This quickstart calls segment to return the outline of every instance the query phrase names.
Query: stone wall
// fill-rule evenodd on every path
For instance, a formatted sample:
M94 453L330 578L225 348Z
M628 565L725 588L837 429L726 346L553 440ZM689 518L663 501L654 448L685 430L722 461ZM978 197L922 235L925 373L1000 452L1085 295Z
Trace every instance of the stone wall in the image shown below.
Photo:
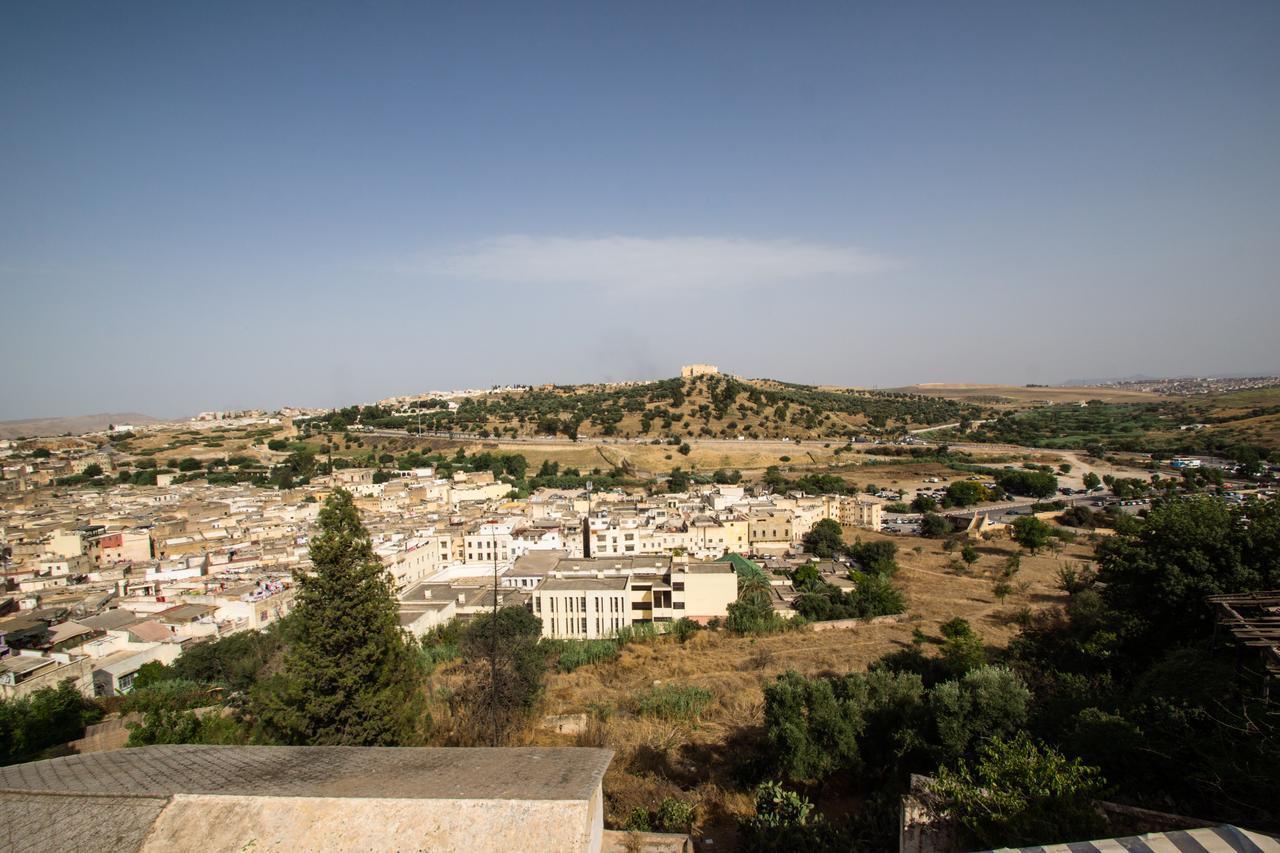
M895 614L864 619L848 619L812 622L809 626L814 631L838 630L856 628L870 625L889 624L908 620L908 614Z

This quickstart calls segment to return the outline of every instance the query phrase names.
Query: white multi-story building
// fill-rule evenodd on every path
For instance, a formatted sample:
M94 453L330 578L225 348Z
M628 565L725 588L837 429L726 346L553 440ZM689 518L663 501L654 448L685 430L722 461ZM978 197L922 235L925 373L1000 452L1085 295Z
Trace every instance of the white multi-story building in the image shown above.
M514 532L517 521L512 519L486 521L478 526L474 531L465 535L465 563L484 563L491 564L496 561L499 565L507 565L514 559L513 548Z

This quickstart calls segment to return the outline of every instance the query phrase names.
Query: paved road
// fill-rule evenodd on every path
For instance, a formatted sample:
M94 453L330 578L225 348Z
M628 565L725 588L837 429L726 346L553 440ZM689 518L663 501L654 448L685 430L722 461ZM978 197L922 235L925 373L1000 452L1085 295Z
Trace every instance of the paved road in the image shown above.
M914 429L907 431L913 435L917 435L930 432L959 427L960 422L945 424ZM972 421L972 426L978 426L988 421L985 420Z

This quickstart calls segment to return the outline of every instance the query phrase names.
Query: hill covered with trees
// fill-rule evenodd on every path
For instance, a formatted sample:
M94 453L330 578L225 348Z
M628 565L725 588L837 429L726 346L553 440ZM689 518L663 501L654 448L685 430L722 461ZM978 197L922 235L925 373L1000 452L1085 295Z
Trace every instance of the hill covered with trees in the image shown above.
M335 429L362 427L476 434L482 437L552 436L646 438L755 438L832 439L899 434L908 429L976 418L979 410L973 405L942 398L895 392L823 388L765 380L746 380L724 374L641 383L609 385L543 386L462 399L454 409L443 399L418 400L396 410L381 406L350 406L313 421Z

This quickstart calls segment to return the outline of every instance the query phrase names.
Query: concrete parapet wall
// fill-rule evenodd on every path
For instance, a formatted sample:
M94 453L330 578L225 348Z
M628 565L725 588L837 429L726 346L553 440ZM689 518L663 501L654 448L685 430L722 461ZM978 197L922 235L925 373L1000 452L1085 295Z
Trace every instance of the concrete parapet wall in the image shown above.
M142 723L142 715L134 713L122 717L111 719L86 727L85 736L66 745L76 753L81 754L119 749L124 747L130 734L128 723Z
M281 797L191 794L176 794L161 813L141 847L143 853L179 850L327 851L374 850L488 851L498 853L535 848L550 853L600 850L602 826L592 826L603 817L584 800L401 799L334 797Z

